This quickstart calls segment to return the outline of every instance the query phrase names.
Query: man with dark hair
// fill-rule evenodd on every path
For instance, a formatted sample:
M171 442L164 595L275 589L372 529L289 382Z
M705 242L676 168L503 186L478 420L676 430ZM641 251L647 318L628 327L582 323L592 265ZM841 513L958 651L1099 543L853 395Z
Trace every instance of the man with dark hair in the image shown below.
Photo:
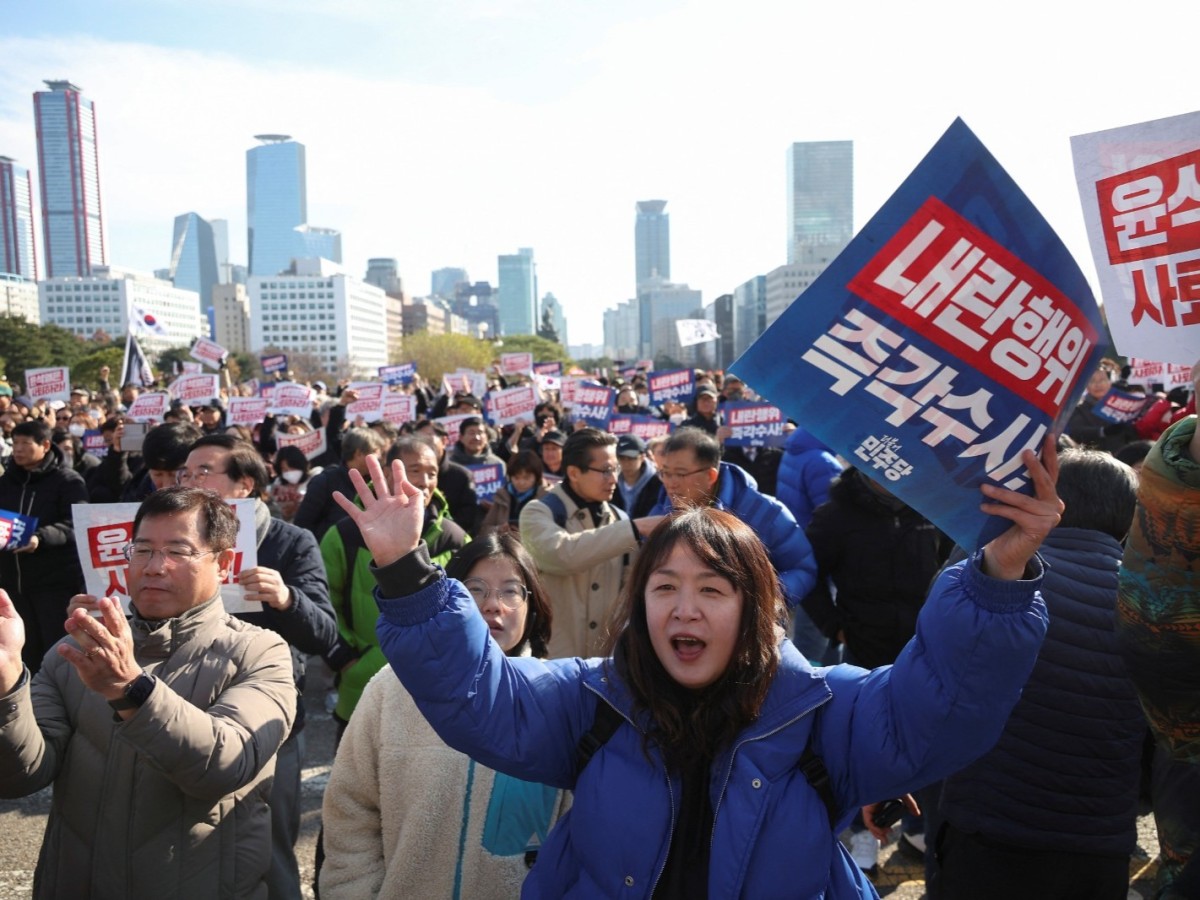
M63 463L63 452L53 444L51 426L44 420L34 419L17 424L12 431L13 459L0 478L0 509L37 518L37 526L27 545L14 550L0 550L0 588L7 590L26 626L25 663L32 672L37 672L48 649L64 635L63 625L69 598L83 589L83 577L75 549L72 504L88 502L87 489L81 476Z
M656 468L650 459L645 441L637 435L627 433L619 438L617 444L617 456L621 474L612 502L618 508L624 511L632 518L639 518L648 515L658 501L661 485Z
M460 422L459 440L449 454L451 461L466 466L493 464L503 464L503 462L491 449L487 426L481 416L470 416Z
M438 476L438 487L447 500L452 518L467 534L475 534L484 516L475 493L472 473L466 467L451 461L447 452L448 432L443 424L429 420L422 420L416 424L414 432L428 441L437 455L439 467Z
M519 522L522 541L537 564L547 593L554 605L555 626L550 645L550 657L598 656L605 639L604 627L622 586L625 574L640 541L654 529L661 517L641 517L633 520L610 503L619 477L615 435L586 427L570 435L563 449L563 468L567 478L542 498L529 502L521 513Z
M254 500L258 566L240 571L239 578L247 600L262 604L262 612L238 613L237 617L278 634L290 644L297 705L293 728L278 754L275 778L271 793L272 859L267 885L270 899L300 896L300 879L294 848L300 825L300 779L305 746L303 730L305 724L303 700L307 654L326 656L337 643L337 627L320 550L311 533L272 516L262 499L269 479L265 464L255 447L231 435L215 434L197 439L180 474L180 483L217 492L225 500L250 499Z
M721 461L720 446L714 437L696 428L682 428L671 435L664 448L664 461L658 472L664 488L651 515L664 515L687 506L708 505L731 512L752 527L766 546L772 562L779 574L788 608L794 608L812 588L816 579L816 564L807 538L788 510L777 500L759 491L753 478L737 466Z
M138 502L155 490L175 485L177 471L183 466L191 446L201 435L200 429L191 423L177 422L157 425L146 432L140 451L131 453L122 447L126 424L118 425L113 433L112 445L98 467L92 489L99 501L112 496L126 502Z
M332 498L334 492L339 491L348 496L354 496L355 492L349 476L350 470L355 469L366 476L366 460L368 456L379 457L384 448L381 438L376 432L368 428L351 428L345 434L341 443L341 464L327 467L309 480L307 490L293 520L296 526L309 530L318 542L326 531L344 517L345 513Z
M34 880L34 896L117 896L197 898L262 896L269 858L268 794L276 752L288 732L296 706L287 649L280 637L227 616L218 591L233 564L237 519L227 505L211 492L175 487L153 493L139 509L128 549L131 617L128 622L115 598L77 597L101 615L95 619L78 607L66 622L69 637L60 642L36 676L21 666L23 628L10 599L0 590L0 797L21 797L53 784L53 803Z

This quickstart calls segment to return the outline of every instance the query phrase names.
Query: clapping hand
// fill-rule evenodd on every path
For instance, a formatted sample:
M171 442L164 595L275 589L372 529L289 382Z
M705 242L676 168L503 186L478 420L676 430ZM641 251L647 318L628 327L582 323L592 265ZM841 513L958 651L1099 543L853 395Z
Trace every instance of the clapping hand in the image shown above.
M407 480L403 463L398 459L391 463L392 485L390 489L378 459L374 456L368 456L366 462L371 481L370 486L358 471L351 469L350 477L362 505L362 509L340 492L334 492L333 497L358 527L377 567L384 567L406 555L419 545L424 527L424 493Z
M1057 494L1055 486L1058 475L1058 462L1055 437L1052 433L1046 435L1040 461L1032 450L1024 450L1022 460L1028 469L1035 491L1033 497L986 482L981 486L981 490L989 499L980 506L983 512L1009 519L1014 524L984 547L983 570L990 576L1007 580L1021 579L1029 562L1046 536L1059 522L1065 506Z
M23 668L21 652L25 643L24 623L5 590L0 589L0 696L9 693L20 679Z

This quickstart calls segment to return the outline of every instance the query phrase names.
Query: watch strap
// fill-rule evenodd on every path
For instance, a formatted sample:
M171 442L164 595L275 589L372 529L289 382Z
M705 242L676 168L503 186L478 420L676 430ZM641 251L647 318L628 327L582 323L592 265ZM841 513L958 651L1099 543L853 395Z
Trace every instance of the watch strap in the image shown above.
M125 687L122 697L107 701L111 708L116 712L140 708L148 698L155 685L155 679L144 672Z

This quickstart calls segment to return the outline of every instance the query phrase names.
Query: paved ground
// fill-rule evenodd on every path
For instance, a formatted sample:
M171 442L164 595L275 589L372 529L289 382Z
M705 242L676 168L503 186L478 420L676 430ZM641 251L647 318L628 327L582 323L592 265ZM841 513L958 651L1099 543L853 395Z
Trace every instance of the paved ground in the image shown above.
M324 696L330 682L328 673L320 663L311 667L306 698L308 715L306 731L308 760L303 779L302 831L297 851L301 866L306 898L311 898L312 869L320 816L321 796L326 783L333 752L333 725L324 707ZM32 876L50 803L50 790L16 801L0 801L0 900L30 897ZM924 897L923 867L920 862L897 850L894 844L883 849L875 883L881 894L891 900L919 900ZM1150 857L1131 861L1131 900L1151 897L1156 864L1157 840L1152 820L1147 817L1139 820L1139 846L1150 853Z

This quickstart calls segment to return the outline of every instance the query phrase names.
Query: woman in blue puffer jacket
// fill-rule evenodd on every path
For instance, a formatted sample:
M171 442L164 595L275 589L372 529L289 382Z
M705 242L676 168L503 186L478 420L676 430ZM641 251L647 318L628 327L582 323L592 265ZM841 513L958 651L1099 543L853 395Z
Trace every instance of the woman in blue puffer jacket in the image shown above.
M846 666L814 671L781 636L782 596L764 548L748 527L730 514L707 507L676 514L657 528L643 547L624 597L611 658L530 662L504 656L465 589L429 563L420 541L421 496L394 463L394 496L372 459L374 491L355 475L363 509L338 499L358 525L378 567L381 644L394 670L443 740L485 765L517 777L575 790L574 808L551 832L523 889L523 897L770 897L859 898L876 894L835 837L859 807L930 782L978 757L996 740L1030 670L1046 628L1044 607L1036 592L1043 568L1034 551L1059 518L1053 443L1047 443L1045 467L1026 451L1036 497L986 485L983 509L1013 521L1012 527L965 563L944 573L922 614L917 634L895 665L870 672ZM597 720L601 703L620 714L616 729L579 772L578 745ZM832 813L798 765L807 747L823 760L832 790Z

